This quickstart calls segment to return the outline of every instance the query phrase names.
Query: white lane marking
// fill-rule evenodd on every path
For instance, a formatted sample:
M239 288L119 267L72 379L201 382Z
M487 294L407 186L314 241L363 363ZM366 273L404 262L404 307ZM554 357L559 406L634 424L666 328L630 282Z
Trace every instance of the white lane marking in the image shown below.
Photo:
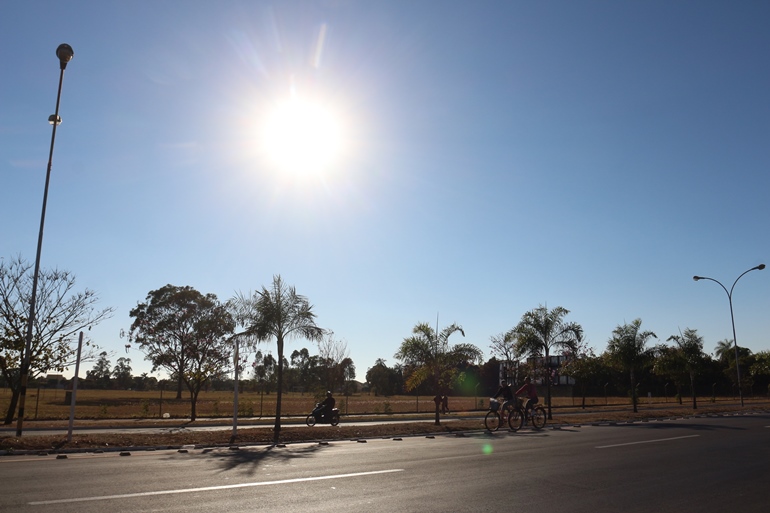
M333 475L272 481L246 483L185 489L167 490L103 496L99 496L41 501L29 502L28 505L46 505L104 500L108 500L174 494L221 490L293 483L344 478L365 476L389 473L400 472L405 469L391 469L385 470Z
M684 439L698 437L701 435L688 435L686 436L675 437L669 438L652 440L633 442L617 444L601 446L598 446L595 448L600 449L618 447L642 444L662 442L674 440Z

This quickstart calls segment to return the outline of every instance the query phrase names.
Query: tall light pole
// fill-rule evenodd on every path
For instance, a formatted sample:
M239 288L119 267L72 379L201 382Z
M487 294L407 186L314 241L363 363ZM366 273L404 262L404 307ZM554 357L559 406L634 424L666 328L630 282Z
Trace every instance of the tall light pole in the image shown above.
M67 44L60 44L55 51L60 63L60 73L56 103L55 113L48 118L53 127L46 176L35 264L30 302L30 307L27 325L26 339L20 375L21 381L16 436L22 436L22 432L26 395L26 391L29 373L37 291L45 218L55 138L57 127L61 122L59 115L59 108L64 71L68 63L74 57L74 52L71 46Z
M721 286L727 294L729 302L732 326L734 346L737 378L737 384L741 405L743 408L744 402L741 387L741 379L739 363L739 354L735 330L735 326L732 299L732 293L735 286L739 279L750 271L757 270L762 270L766 268L765 264L761 264L759 265L747 270L737 277L729 291L727 289L722 283L715 279L707 277L697 276L693 276L693 281L706 280L713 281Z

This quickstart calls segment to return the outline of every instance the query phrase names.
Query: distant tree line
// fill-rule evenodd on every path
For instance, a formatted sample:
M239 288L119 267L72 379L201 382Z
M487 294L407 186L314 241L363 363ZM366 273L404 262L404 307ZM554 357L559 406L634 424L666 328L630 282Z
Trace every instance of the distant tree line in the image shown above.
M405 393L420 395L487 395L496 388L501 377L516 384L527 374L543 387L550 417L552 388L565 385L561 377L572 379L575 396L628 395L636 411L639 395L691 397L693 408L697 408L696 396L767 393L770 382L770 351L753 352L739 347L737 362L732 340L719 341L713 357L704 351L704 340L690 327L652 346L656 333L643 329L641 319L618 325L608 337L606 350L598 356L586 345L580 324L566 320L568 309L540 307L527 311L509 331L490 337L492 357L485 362L477 345L465 342L449 343L466 334L458 323L435 331L428 323L417 323L393 356L398 361L390 368L382 358L367 370L364 389L381 396ZM167 389L174 388L179 400L185 388L189 394L191 418L195 420L197 399L201 390L228 389L233 383L233 371L237 369L241 388L276 394L275 440L280 439L281 395L284 390L315 394L325 390L350 393L357 371L344 342L335 339L332 331L318 327L311 302L275 275L270 286L220 302L214 294L204 294L191 287L168 285L149 292L145 300L130 311L129 347L135 345L156 370L163 369L170 378ZM73 365L77 336L113 314L113 308L97 309L98 296L92 290L76 291L74 275L65 271L41 269L30 355L31 387L50 372L60 372ZM31 297L31 266L20 257L7 261L0 258L0 383L13 391L4 423L12 422L20 391L20 366L25 349L28 308ZM167 384L145 374L132 376L130 358L118 358L113 367L108 356L87 337L82 362L96 362L83 380L82 387L150 389ZM318 352L303 348L287 354L285 344L294 338L317 344ZM737 383L737 368L741 370L741 383Z

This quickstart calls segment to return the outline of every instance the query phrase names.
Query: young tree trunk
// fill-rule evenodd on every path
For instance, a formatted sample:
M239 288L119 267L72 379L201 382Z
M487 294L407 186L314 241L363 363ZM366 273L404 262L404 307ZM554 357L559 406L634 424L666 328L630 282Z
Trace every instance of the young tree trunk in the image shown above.
M690 372L691 390L692 394L693 410L697 409L697 404L695 388L695 376L694 372Z
M283 379L283 342L280 338L277 342L278 350L277 386L276 407L276 416L274 426L273 442L277 444L280 438L281 422L280 416L281 416L282 391Z
M636 389L635 380L635 375L633 369L630 371L631 385L631 391L633 408L633 412L636 413L638 412L637 403Z
M436 399L440 399L441 395L438 391L437 393L434 399L435 409L435 419L434 424L438 426L439 424L440 426L440 401ZM437 389L438 390L438 386Z
M197 399L197 393L196 393L191 390L190 392L191 410L191 421L195 421L196 419L197 413L196 409Z

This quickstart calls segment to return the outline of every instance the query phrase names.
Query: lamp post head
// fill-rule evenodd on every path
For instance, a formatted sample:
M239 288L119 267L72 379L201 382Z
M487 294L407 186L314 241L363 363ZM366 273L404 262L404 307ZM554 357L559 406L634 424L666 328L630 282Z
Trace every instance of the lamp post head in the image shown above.
M68 63L74 56L74 51L70 45L66 44L62 44L57 47L56 54L60 61L60 69L63 70L65 69Z
M700 280L701 279L703 278L699 276L693 276L693 280L696 281Z
M765 269L765 264L761 264L759 265L754 269L761 270Z

